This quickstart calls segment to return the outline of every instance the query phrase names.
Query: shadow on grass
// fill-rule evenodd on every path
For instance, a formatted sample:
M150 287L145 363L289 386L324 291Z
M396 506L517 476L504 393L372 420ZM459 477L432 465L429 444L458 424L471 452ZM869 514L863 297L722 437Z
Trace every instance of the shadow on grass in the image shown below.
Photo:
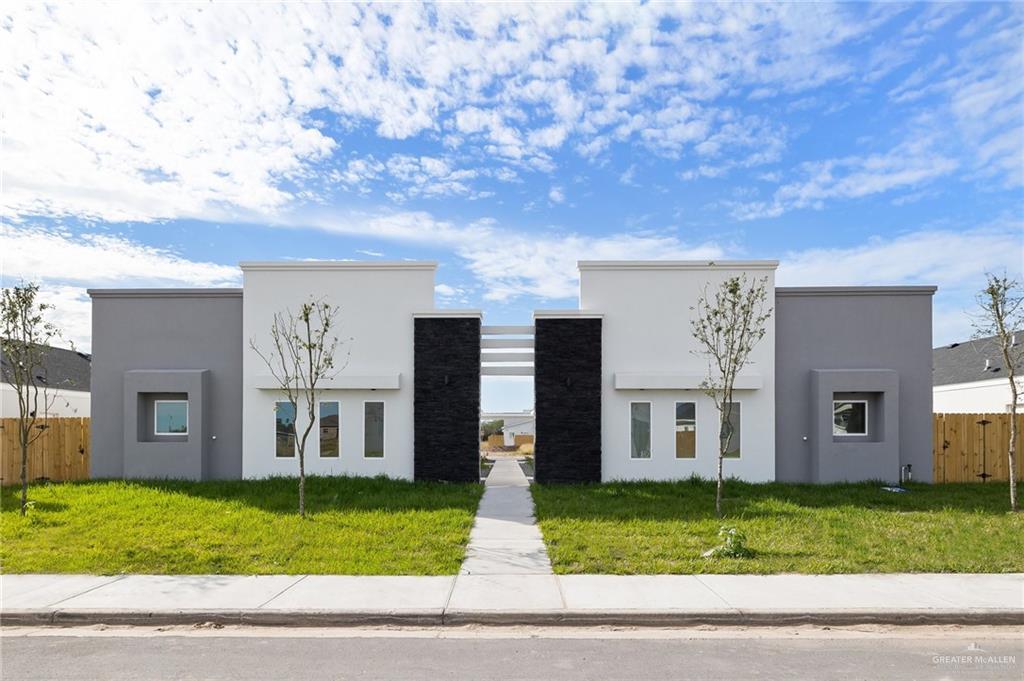
M873 482L834 484L749 483L729 479L724 488L723 509L727 518L781 517L802 515L802 509L835 510L849 509L902 513L952 511L978 513L990 515L1005 514L1009 508L1007 484L956 483L931 485L918 483L906 485L907 492L890 492L882 489L887 483ZM573 485L535 485L533 489L540 520L551 518L570 518L582 520L697 520L714 519L715 482L694 478L677 482L631 482Z
M397 512L454 510L475 512L482 490L482 485L429 482L412 482L379 477L308 476L305 487L306 509L308 514L332 511ZM35 490L48 485L76 487L80 492L93 488L105 494L116 493L116 486L129 490L149 490L169 494L178 494L215 501L232 502L278 514L296 514L298 507L298 479L294 477L274 477L256 480L205 481L163 480L94 480L59 483L33 483L28 490L31 501ZM20 502L20 487L3 487L2 492L2 506L4 510L15 509ZM43 501L35 503L38 510L62 510L68 507L61 502Z

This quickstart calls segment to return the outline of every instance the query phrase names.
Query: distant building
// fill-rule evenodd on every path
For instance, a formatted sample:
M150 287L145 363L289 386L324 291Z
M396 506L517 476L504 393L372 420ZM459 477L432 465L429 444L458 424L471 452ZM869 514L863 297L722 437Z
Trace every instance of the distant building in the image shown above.
M91 355L61 348L49 347L45 349L43 366L37 373L37 383L41 388L46 387L49 405L42 404L42 390L40 390L40 408L45 410L42 417L90 417L90 383ZM16 389L11 383L11 370L6 356L0 356L0 417L13 418L19 415L18 401Z
M503 421L502 432L505 446L515 446L515 436L528 436L532 438L535 434L535 417L532 411L521 412L485 413L481 415L481 423L499 420Z
M938 413L1003 413L1008 411L1011 400L1010 388L1004 361L995 337L987 337L940 347L933 349L933 412ZM1024 379L1018 377L1018 394L1024 393ZM1024 332L1017 335L1017 342L1024 342ZM1019 396L1018 409L1024 408L1024 403ZM1024 366L1017 366L1018 373L1024 373Z

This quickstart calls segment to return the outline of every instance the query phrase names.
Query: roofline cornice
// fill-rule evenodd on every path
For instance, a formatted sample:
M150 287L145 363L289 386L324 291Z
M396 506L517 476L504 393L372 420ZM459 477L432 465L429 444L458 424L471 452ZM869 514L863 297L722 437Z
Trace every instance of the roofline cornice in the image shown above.
M775 292L777 297L795 297L808 296L812 297L833 296L875 296L898 295L933 295L937 290L937 286L839 286L831 287L821 286L819 287L776 287Z
M779 264L778 260L708 260L590 260L578 261L577 265L579 270L717 270L742 269L749 270L776 270Z
M240 288L162 288L142 289L124 288L122 289L87 289L88 295L93 298L241 298L244 291Z
M337 271L358 270L362 271L373 270L410 270L417 271L424 270L435 271L439 264L434 261L346 261L312 260L310 261L244 261L239 263L240 269L244 271Z

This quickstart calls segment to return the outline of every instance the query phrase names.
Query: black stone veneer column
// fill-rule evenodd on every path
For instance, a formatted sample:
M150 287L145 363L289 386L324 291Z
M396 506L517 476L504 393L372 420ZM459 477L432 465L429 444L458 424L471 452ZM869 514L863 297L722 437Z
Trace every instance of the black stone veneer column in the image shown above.
M414 321L414 473L416 480L435 480L459 482L479 482L479 438L481 343L481 321L479 317L417 317Z
M602 320L598 318L535 318L535 403L536 425L535 456L535 479L541 483L564 483L597 482L601 481L601 434Z

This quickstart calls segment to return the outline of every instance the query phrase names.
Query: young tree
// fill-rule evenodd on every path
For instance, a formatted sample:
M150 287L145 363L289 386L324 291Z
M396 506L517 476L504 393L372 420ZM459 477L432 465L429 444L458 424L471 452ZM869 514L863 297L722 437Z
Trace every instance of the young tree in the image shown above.
M299 515L305 518L305 450L308 437L315 425L318 387L323 380L331 378L344 368L344 364L336 367L335 356L340 340L332 333L339 308L321 300L312 298L303 303L297 312L288 309L275 313L270 331L271 346L265 353L252 338L249 345L265 363L279 388L285 395L295 414L299 414L299 401L305 408L306 416L304 429L296 441L299 469Z
M41 437L46 426L38 421L49 412L57 397L47 383L45 360L51 341L61 336L58 328L46 319L53 306L38 301L39 285L32 283L2 289L0 301L0 350L6 361L5 379L15 388L18 406L17 437L21 455L20 477L21 481L21 516L26 514L28 485L28 455L31 444Z
M1024 286L1018 281L988 273L986 287L976 296L981 312L974 320L975 338L993 336L1001 354L1010 388L1010 420L1008 458L1010 504L1012 512L1019 512L1016 479L1016 442L1017 438L1016 419L1019 390L1017 373L1024 362L1024 338L1018 338L1018 333L1024 333Z
M708 373L701 385L702 390L712 399L719 414L719 447L715 509L717 517L722 517L721 503L724 483L723 466L733 435L732 417L734 388L736 377L745 366L751 363L750 356L754 348L766 333L766 324L773 312L767 301L767 278L751 281L744 275L730 278L723 282L711 296L705 287L694 309L697 315L691 322L692 334L701 347L696 353L708 359Z

